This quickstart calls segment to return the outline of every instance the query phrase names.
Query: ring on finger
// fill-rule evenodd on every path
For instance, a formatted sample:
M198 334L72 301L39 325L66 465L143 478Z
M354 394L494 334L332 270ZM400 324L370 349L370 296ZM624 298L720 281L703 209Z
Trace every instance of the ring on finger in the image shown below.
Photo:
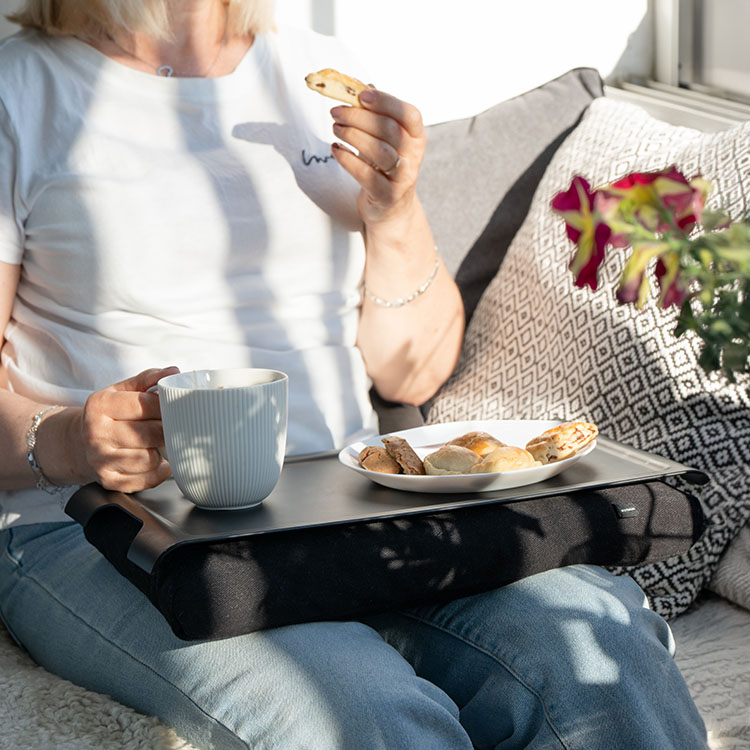
M401 163L402 160L399 154L394 164L387 170L383 170L383 174L388 177L389 177L397 170Z

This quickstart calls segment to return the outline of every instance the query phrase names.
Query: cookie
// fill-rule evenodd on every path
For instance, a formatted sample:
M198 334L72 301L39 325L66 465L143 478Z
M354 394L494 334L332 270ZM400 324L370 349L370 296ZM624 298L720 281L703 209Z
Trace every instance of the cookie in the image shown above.
M571 457L595 439L598 434L598 428L594 424L581 421L571 421L562 423L545 431L540 435L532 439L526 444L526 448L536 459L545 464Z
M344 102L353 106L362 106L359 100L359 94L363 91L372 87L365 84L357 79L330 68L326 68L314 73L308 74L304 80L310 89L328 97Z
M401 473L401 468L398 462L391 457L384 448L377 446L367 446L360 452L358 457L361 465L367 470L382 473L397 474Z
M395 436L382 437L382 441L388 454L401 466L404 474L415 475L425 475L424 464L405 439Z

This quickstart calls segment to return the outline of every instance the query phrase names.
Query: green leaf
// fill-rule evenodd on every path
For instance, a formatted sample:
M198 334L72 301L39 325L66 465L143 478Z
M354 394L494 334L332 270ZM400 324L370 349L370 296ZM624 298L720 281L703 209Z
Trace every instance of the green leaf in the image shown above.
M716 319L710 323L709 328L712 336L715 340L720 339L726 340L732 338L734 331L733 327L727 320L721 319Z
M705 231L709 232L729 223L729 218L725 212L720 210L712 210L704 209L701 216L701 223Z
M723 368L725 372L747 372L750 368L748 367L750 356L750 343L744 343L740 344L734 343L730 343L724 346L722 356Z

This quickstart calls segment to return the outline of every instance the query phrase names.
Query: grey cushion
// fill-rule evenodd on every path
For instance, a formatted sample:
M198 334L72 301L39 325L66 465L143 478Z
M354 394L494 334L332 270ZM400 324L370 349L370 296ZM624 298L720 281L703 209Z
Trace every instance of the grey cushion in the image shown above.
M578 122L591 101L603 93L601 78L596 70L580 67L535 89L501 103L474 117L429 126L427 151L420 175L418 191L446 266L454 275L461 291L468 322L482 293L497 271L509 245L527 214L537 184L556 150Z

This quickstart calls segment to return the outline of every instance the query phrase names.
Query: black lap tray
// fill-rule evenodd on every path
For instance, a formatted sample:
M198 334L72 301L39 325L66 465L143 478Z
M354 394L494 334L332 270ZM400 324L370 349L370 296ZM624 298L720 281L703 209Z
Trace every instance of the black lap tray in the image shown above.
M183 498L172 481L148 492L131 495L106 491L94 484L82 488L69 500L65 511L83 526L85 535L120 572L143 591L166 619L177 636L185 640L216 639L297 622L349 618L391 609L441 601L491 589L535 573L568 564L628 565L659 560L684 552L699 536L704 521L697 499L658 480L660 476L681 475L692 481L705 481L706 477L687 467L601 439L594 451L557 478L515 490L464 495L419 494L382 488L329 458L286 464L278 486L260 507L243 511L202 511Z

